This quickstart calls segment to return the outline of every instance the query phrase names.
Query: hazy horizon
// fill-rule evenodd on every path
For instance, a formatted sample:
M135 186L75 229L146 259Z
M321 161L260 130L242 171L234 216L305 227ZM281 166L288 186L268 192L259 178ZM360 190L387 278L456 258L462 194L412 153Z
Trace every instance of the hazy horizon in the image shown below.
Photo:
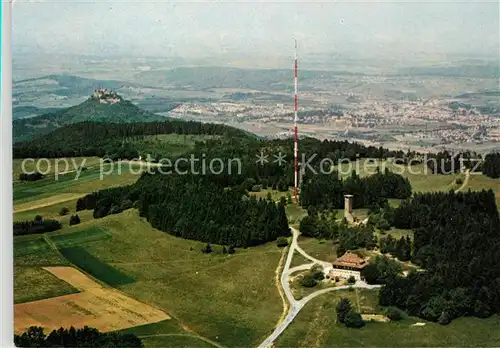
M116 2L97 3L64 1L56 2L15 2L13 10L13 51L46 54L72 54L76 55L182 57L192 58L216 56L238 57L273 56L286 58L292 54L294 37L299 41L300 55L355 55L360 58L387 59L416 59L420 57L444 59L451 55L477 56L495 58L499 53L499 2L476 2L460 3L444 2L434 3L409 1L391 2L337 2L319 3L277 2L271 3L203 2L144 2L138 3Z

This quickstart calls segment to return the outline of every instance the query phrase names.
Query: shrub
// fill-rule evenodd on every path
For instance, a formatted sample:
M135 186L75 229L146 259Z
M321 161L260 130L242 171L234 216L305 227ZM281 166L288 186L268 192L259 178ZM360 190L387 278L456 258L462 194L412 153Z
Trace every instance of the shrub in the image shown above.
M19 180L22 181L36 181L41 179L45 176L38 172L27 174L29 173L23 173L19 174Z
M123 211L129 209L133 207L133 202L130 200L126 199L121 203L120 208L120 210Z
M109 214L116 214L121 213L122 210L116 205L112 205L110 209Z
M318 264L314 264L311 268L309 273L314 279L319 281L324 279L324 275L323 268L322 266Z
M317 281L312 275L308 274L307 274L303 276L300 281L300 284L305 287L313 287L317 285Z
M79 214L75 214L70 217L69 225L75 225L80 223L80 219L78 215Z
M223 251L222 249L223 254L227 254L227 250L225 246L223 246Z
M251 189L252 192L260 192L262 190L262 186L260 185L253 185Z
M202 250L203 253L207 253L208 254L212 252L213 251L210 243L207 243L207 244Z
M288 239L285 237L278 237L277 240L277 246L280 247L284 247L288 245Z
M336 306L337 320L339 323L344 323L346 315L351 309L351 305L350 300L346 298L342 298L337 304Z
M446 311L443 311L438 319L438 323L442 325L446 325L450 323L452 319L451 315Z
M40 215L36 215L34 219L35 222L41 222L43 219L44 218Z
M344 324L348 327L353 328L359 328L363 327L365 323L364 322L360 313L350 310L346 315L344 320Z
M455 182L457 183L455 184L462 185L463 184L463 180L461 178L457 178Z
M385 219L381 219L376 225L377 228L381 230L385 230L385 231L389 230L391 226L390 226L389 222Z
M60 216L64 216L68 214L70 212L69 208L65 207L61 208L61 209L59 213Z
M387 311L387 317L392 321L398 321L404 318L400 310L396 308L392 307L390 307Z
M234 245L230 245L228 249L228 254L233 254L235 253L235 249Z
M348 284L353 284L357 281L356 280L354 276L350 276L347 280Z

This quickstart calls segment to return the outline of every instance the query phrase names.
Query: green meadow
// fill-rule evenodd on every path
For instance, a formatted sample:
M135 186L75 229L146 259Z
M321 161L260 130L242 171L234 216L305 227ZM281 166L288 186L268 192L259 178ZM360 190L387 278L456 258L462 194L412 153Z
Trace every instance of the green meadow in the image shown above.
M324 294L313 299L304 307L291 324L277 340L276 347L304 347L317 348L337 346L346 347L464 347L500 347L500 316L494 316L486 319L467 317L458 318L448 325L444 326L410 317L399 322L367 322L364 328L358 329L346 328L336 322L336 303L343 297L349 298L354 308L362 313L376 313L381 311L377 305L377 296L376 291L340 291ZM425 322L425 326L416 327L411 325L417 322Z
M273 243L246 249L237 249L234 255L223 254L221 245L212 245L214 252L210 254L201 253L204 243L177 238L155 229L133 209L99 219L94 219L91 211L80 211L81 224L69 227L69 216L74 213L77 199L89 193L105 188L133 184L140 173L130 173L125 166L119 174L117 163L112 172L100 179L98 159L92 158L94 166L83 172L79 180L74 180L75 173L62 174L57 182L51 175L37 182L14 182L14 220L27 220L39 215L60 220L63 225L61 230L41 235L18 236L14 238L14 288L15 302L19 303L72 293L77 291L42 268L46 266L76 266L109 286L113 286L134 298L166 311L173 319L163 322L122 330L140 335L146 347L166 347L257 346L271 333L282 313L282 301L276 286L276 270L283 251ZM366 312L378 312L376 292L350 292L323 294L306 305L276 343L281 347L367 346L384 347L389 343L396 347L439 346L500 346L500 337L497 329L500 322L497 316L484 320L473 318L461 318L446 326L428 323L423 327L411 327L415 320L410 318L398 323L369 323L361 330L347 329L335 324L335 304L341 295L349 297ZM464 175L439 175L403 173L410 180L414 192L456 189L456 179ZM332 242L300 237L299 244L306 252L319 259L332 262L337 254ZM498 203L500 196L500 180L472 174L465 189L494 188ZM197 137L184 137L175 135L165 139L152 137L136 141L151 142L151 151L160 143L177 144L185 149L194 146ZM294 203L286 206L289 223L297 227L307 211ZM265 190L254 195L264 197L269 193L276 201L287 193ZM296 252L292 261L292 266L310 262ZM405 235L411 231L393 229L385 233L396 237ZM62 207L69 207L70 213L65 216L58 216ZM356 216L366 216L366 210L355 211ZM14 177L18 174L20 164L15 162ZM399 200L391 200L391 205L398 206Z

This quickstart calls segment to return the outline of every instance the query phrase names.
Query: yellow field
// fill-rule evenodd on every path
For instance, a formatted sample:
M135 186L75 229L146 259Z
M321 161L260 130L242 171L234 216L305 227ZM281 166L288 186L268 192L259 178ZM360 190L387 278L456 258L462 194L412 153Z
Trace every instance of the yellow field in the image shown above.
M80 293L62 296L14 305L14 328L16 333L24 332L29 326L41 326L49 330L72 326L76 328L87 326L94 327L103 332L111 331L163 321L170 318L166 313L162 311L133 299L114 289L105 288L76 269L71 267L47 267L46 270L78 289Z

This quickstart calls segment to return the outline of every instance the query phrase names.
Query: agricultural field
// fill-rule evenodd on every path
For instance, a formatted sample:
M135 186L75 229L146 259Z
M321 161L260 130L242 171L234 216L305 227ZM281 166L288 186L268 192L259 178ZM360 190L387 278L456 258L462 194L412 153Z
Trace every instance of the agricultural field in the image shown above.
M82 172L80 176L76 179L76 173L74 172L59 176L56 181L54 176L50 175L40 180L32 182L16 182L13 187L14 221L32 220L36 215L40 215L46 218L54 218L59 220L63 223L69 222L70 214L75 212L76 203L79 198L95 191L107 188L133 184L140 177L140 167L126 163L118 164L114 163L111 165L103 165L102 169L100 165ZM67 207L71 212L66 216L60 217L59 213L62 207ZM83 212L79 212L80 217L91 218L92 213Z
M66 295L79 292L69 284L61 280L42 268L40 267L14 267L14 275L15 279L14 286L14 303L20 303L38 300L48 298Z
M78 270L72 267L49 267L44 269L68 284L78 288L78 293L14 305L14 323L15 332L24 332L29 326L39 325L49 330L70 326L79 327L87 326L94 327L103 332L152 323L170 319L168 315L162 311L133 299L114 289L102 287L100 284L89 278Z
M377 298L376 291L340 291L324 294L315 298L304 307L284 333L276 340L276 347L314 347L318 348L331 346L354 347L413 347L455 347L459 346L476 347L500 347L500 332L498 328L500 324L500 316L494 316L487 319L468 317L458 318L446 327L435 323L427 322L425 326L417 327L412 326L416 321L425 322L417 318L408 318L398 322L381 323L377 322L368 322L362 329L349 329L337 324L335 307L337 302L343 297L349 298L354 308L362 313L376 313L380 311L377 305Z
M78 179L76 172L60 175L56 181L55 177L50 175L40 180L31 182L18 182L14 184L13 190L14 212L29 210L30 205L39 208L53 204L71 200L89 193L106 188L126 185L134 183L138 178L141 173L139 170L129 170L129 165L125 164L119 165L115 163L111 165L104 165L101 173L101 167L93 168L82 172ZM61 194L68 194L64 196L58 196ZM43 202L42 198L48 200Z
M282 250L274 243L247 249L237 249L234 255L222 254L220 246L213 245L214 252L208 255L201 252L204 243L180 239L154 229L132 209L123 213L85 222L37 237L16 239L16 244L29 242L42 244L29 248L24 244L24 254L19 252L15 260L16 265L27 267L41 267L72 263L104 284L112 285L125 294L168 313L183 329L182 333L165 331L145 340L145 345L162 343L168 347L183 342L199 345L211 344L191 336L201 336L218 344L230 346L255 346L273 329L282 311L282 304L275 282L275 272ZM47 239L59 250L42 246ZM34 286L26 279L21 286L28 288ZM170 334L175 334L175 339L169 340Z

